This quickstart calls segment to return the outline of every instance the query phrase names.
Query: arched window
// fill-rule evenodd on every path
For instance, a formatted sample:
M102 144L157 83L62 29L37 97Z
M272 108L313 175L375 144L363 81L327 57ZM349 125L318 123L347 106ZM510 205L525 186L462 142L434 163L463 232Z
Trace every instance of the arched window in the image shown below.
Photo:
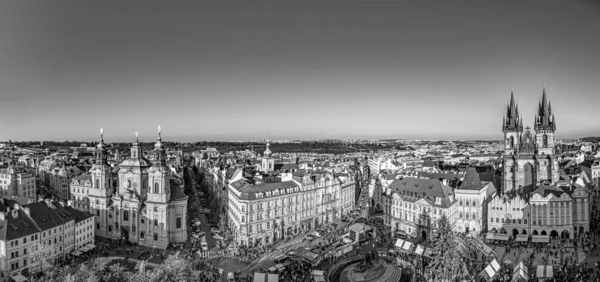
M141 233L140 231L140 238L143 239L144 239L145 235L146 234L142 231Z
M158 194L159 192L159 185L158 183L154 183L154 193Z
M462 218L463 217L463 213L461 211L459 214L459 218Z
M112 225L109 225L108 227L108 231L111 232L112 232Z
M124 221L128 221L129 219L129 212L126 210L124 210L123 213L123 219Z
M158 226L158 219L154 219L154 225L157 226Z
M547 147L548 145L548 137L545 133L542 138L543 147Z
M176 217L176 228L181 228L182 226L182 220L179 216L177 219Z
M509 139L509 148L514 148L514 138L512 135Z
M99 181L99 179L96 179L95 189L96 188L100 188Z
M131 188L132 186L132 182L129 178L127 181L127 188Z
M156 242L158 239L158 234L155 233L153 237L155 238L153 238Z

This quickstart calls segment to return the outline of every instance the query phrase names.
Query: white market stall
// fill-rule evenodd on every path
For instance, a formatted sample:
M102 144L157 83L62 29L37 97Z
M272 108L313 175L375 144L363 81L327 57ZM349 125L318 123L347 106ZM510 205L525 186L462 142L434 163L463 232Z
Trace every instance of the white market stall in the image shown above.
M549 265L539 265L536 270L536 277L539 278L553 278L553 266Z

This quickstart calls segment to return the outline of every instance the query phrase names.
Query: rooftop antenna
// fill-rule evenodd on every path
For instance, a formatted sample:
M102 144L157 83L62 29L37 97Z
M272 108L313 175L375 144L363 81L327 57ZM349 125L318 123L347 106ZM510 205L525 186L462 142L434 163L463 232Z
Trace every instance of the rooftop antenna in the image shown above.
M157 128L158 130L158 135L160 141L161 138L161 127L159 124Z
M135 132L136 140L136 144L139 140L138 138L139 136L139 132Z

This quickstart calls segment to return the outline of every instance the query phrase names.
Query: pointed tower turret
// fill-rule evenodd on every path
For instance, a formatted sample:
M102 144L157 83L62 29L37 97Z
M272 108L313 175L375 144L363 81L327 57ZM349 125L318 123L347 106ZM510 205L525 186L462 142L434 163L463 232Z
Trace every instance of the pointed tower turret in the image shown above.
M139 142L139 133L137 132L135 132L136 140L133 144L132 142L131 152L131 156L130 157L134 159L138 159L142 158L141 153L141 146Z
M559 179L558 166L555 155L555 147L554 136L556 127L551 105L545 87L543 87L542 95L538 109L536 114L537 118L534 123L534 127L536 136L536 153L539 167L537 176L538 184L547 181L554 184Z
M108 151L103 138L103 130L101 127L100 132L100 141L96 147L96 159L95 163L90 170L92 178L93 183L93 188L100 189L99 194L103 196L108 196L112 195L113 180L112 173L112 169L108 162L107 153Z
M155 159L153 165L148 170L149 178L150 176L151 190L147 193L149 202L165 203L168 201L171 190L170 182L171 178L171 172L166 161L166 153L162 142L161 127L158 125L158 139L154 146L153 154Z
M503 123L503 131L505 135L505 154L509 155L513 155L517 153L520 141L521 134L523 130L522 120L519 114L518 106L516 104L513 91L511 91L510 101L507 107L507 111Z

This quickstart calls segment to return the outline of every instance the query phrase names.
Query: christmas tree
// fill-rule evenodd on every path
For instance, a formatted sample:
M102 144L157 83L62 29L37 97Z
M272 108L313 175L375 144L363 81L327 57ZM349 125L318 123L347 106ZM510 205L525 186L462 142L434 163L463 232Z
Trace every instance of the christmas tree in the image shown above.
M431 252L433 258L427 267L427 271L426 274L429 281L461 281L470 277L469 271L467 269L467 264L464 258L465 245L461 243L461 239L455 236L452 231L452 227L446 215L444 215L437 221L437 232L438 238L433 242L434 244Z

